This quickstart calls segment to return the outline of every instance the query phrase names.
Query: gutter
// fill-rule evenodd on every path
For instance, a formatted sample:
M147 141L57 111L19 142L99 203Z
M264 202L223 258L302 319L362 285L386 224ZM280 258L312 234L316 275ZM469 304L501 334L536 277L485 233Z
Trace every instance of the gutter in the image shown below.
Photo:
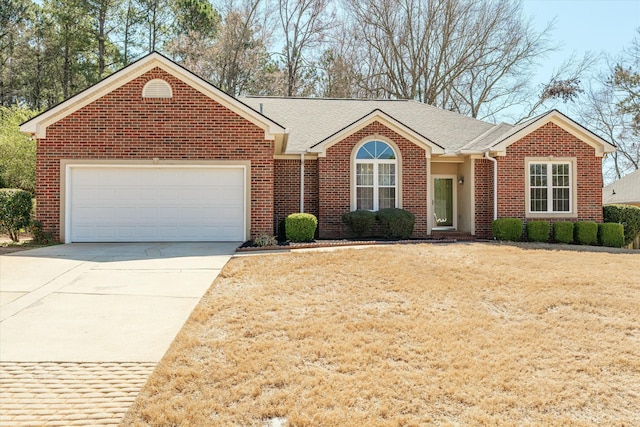
M300 213L304 213L304 207L305 185L305 154L303 151L300 155L301 162L300 171Z
M484 157L488 160L492 161L494 165L493 168L493 219L496 220L497 218L497 192L498 184L497 186L498 172L498 164L497 160L489 155L489 151L488 150L484 152Z

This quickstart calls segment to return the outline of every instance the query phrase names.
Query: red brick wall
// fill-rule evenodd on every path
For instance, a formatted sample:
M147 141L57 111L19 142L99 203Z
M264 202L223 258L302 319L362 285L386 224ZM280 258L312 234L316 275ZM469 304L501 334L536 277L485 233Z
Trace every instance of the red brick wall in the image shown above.
M548 123L507 148L507 155L503 157L497 157L498 163L498 217L516 217L525 220L526 209L525 202L526 182L525 157L576 157L577 191L577 218L535 218L552 222L562 220L581 220L602 221L602 157L596 157L594 148L583 142L553 123ZM478 187L484 185L478 169L482 167L476 159L476 222L487 222L478 211L478 206L481 201L478 194ZM489 173L492 174L492 165L489 165Z
M274 179L275 183L274 188L274 208L276 232L280 221L290 214L295 213L300 211L300 160L292 159L276 159L274 162ZM305 159L305 201L304 208L305 212L318 216L318 161Z
M493 218L493 162L485 159L475 159L474 164L475 190L475 235L480 238L488 238L492 236L492 231L491 227Z
M60 159L108 159L137 160L157 158L164 160L251 160L251 234L273 233L273 142L264 139L264 131L161 69L156 68L48 127L47 138L38 141L37 168L37 216L47 229L59 234L60 185ZM173 99L141 99L143 84L154 78L163 78L172 85Z
M412 143L378 122L375 122L344 139L327 150L326 157L318 158L319 206L319 233L321 238L339 238L348 236L349 232L342 222L341 216L351 210L351 189L350 185L351 167L351 155L355 146L365 138L374 138L374 133L390 139L399 147L401 160L402 189L402 207L416 215L416 222L414 232L414 237L425 237L427 233L427 162L425 150Z

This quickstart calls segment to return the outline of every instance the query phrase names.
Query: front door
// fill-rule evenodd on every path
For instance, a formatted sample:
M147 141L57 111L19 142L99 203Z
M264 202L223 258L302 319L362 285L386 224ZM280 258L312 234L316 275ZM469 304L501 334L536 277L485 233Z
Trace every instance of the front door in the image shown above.
M456 189L455 185L456 181L456 176L452 175L433 175L433 208L434 216L433 229L455 229L456 225Z

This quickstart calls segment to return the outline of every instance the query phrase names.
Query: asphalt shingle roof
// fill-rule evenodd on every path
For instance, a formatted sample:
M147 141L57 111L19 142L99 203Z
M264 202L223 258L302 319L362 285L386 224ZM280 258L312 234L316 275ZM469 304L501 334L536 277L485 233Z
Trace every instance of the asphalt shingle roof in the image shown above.
M460 149L496 126L495 125L415 101L411 100L362 100L310 98L248 97L238 98L243 102L289 130L289 137L287 152L302 152L378 109L430 140L450 151L454 151ZM505 130L504 126L512 127L504 124L500 129Z

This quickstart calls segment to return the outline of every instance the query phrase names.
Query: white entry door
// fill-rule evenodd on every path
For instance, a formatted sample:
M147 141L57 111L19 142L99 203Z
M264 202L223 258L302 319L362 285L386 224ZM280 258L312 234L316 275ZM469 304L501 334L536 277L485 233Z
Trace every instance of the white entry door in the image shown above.
M155 167L93 166L73 166L68 168L67 185L66 242L129 242L152 241L245 241L246 219L246 171L244 166L230 167L187 167L161 166Z

